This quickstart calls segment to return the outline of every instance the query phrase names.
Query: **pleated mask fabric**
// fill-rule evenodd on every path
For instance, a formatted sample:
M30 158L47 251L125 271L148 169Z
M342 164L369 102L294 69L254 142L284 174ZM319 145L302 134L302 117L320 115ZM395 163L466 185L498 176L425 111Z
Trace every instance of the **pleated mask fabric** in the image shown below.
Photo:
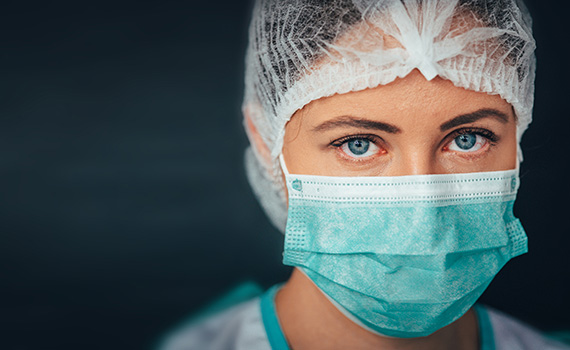
M519 185L518 170L455 174L384 177L337 177L288 174L281 156L287 186L289 203L288 218L285 235L284 264L299 267L337 307L344 314L362 327L381 335L404 338L426 336L458 319L475 303L501 268L512 258L527 252L527 237L518 219L514 217L513 206Z

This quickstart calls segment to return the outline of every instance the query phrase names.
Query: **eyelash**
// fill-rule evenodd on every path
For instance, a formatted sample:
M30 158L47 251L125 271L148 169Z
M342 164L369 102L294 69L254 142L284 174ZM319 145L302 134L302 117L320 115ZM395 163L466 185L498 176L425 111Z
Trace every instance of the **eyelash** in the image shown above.
M464 128L453 131L446 139L450 141L445 142L446 146L456 138L461 135L469 134L473 134L482 136L488 141L491 146L495 145L499 139L497 135L491 131L487 129L481 128Z
M341 155L341 157L352 162L365 162L369 161L376 156L386 153L385 149L381 146L382 142L382 139L376 135L364 134L357 134L353 135L349 135L333 141L328 144L332 147ZM357 140L364 140L370 143L371 150L377 149L373 155L358 157L360 156L352 156L345 151L347 150L343 150L350 142Z
M335 140L329 144L334 147L340 147L346 143L355 140L366 140L375 143L377 143L378 139L378 137L373 135L365 134L356 134L358 135L354 135L346 136L340 139Z
M494 145L499 141L499 137L494 133L487 129L470 127L472 128L464 128L456 130L449 134L446 138L447 142L445 142L445 147L456 138L461 135L468 134L472 134L479 135L485 138L489 142L490 146ZM329 145L336 148L342 147L346 143L355 140L366 140L377 145L380 138L376 135L364 134L357 134L353 135L349 135L333 141Z

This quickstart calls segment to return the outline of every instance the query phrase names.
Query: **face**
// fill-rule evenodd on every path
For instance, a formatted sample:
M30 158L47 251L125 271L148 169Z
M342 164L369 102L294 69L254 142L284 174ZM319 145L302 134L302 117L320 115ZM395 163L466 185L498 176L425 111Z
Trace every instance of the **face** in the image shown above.
M314 101L295 113L286 126L283 151L283 157L290 173L295 174L338 176L389 176L481 172L515 169L517 160L516 119L511 105L498 96L470 91L455 86L450 82L438 77L428 82L417 70L389 84L366 90L331 96Z

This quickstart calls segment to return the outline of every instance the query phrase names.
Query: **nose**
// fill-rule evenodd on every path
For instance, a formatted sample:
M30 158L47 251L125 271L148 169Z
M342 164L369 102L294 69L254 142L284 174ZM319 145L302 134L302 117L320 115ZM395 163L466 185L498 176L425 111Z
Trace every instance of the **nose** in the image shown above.
M392 160L388 170L387 176L421 175L434 174L438 174L438 169L435 154L430 152L418 149L412 149L408 150L402 150L402 152L398 152Z

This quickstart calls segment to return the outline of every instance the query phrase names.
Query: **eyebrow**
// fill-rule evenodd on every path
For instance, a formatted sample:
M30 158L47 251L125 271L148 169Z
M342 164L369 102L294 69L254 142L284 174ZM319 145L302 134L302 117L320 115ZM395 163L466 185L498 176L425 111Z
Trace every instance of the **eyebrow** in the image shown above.
M402 132L400 131L402 130L392 124L349 116L341 116L330 120L329 120L313 128L312 131L317 132L327 131L339 127L349 127L379 130L394 134ZM460 115L440 125L440 131L446 131L457 126L474 122L486 118L493 118L504 124L508 122L509 116L501 111L494 109L487 108L485 109L481 109L471 113Z
M325 122L317 126L312 129L313 132L321 132L340 127L351 127L368 129L379 130L394 134L402 132L399 128L391 124L365 119L358 118L350 116L341 116Z
M471 123L479 120L485 118L493 118L504 124L509 121L509 116L502 112L495 109L481 109L474 112L458 116L440 125L440 130L445 131L460 125Z

